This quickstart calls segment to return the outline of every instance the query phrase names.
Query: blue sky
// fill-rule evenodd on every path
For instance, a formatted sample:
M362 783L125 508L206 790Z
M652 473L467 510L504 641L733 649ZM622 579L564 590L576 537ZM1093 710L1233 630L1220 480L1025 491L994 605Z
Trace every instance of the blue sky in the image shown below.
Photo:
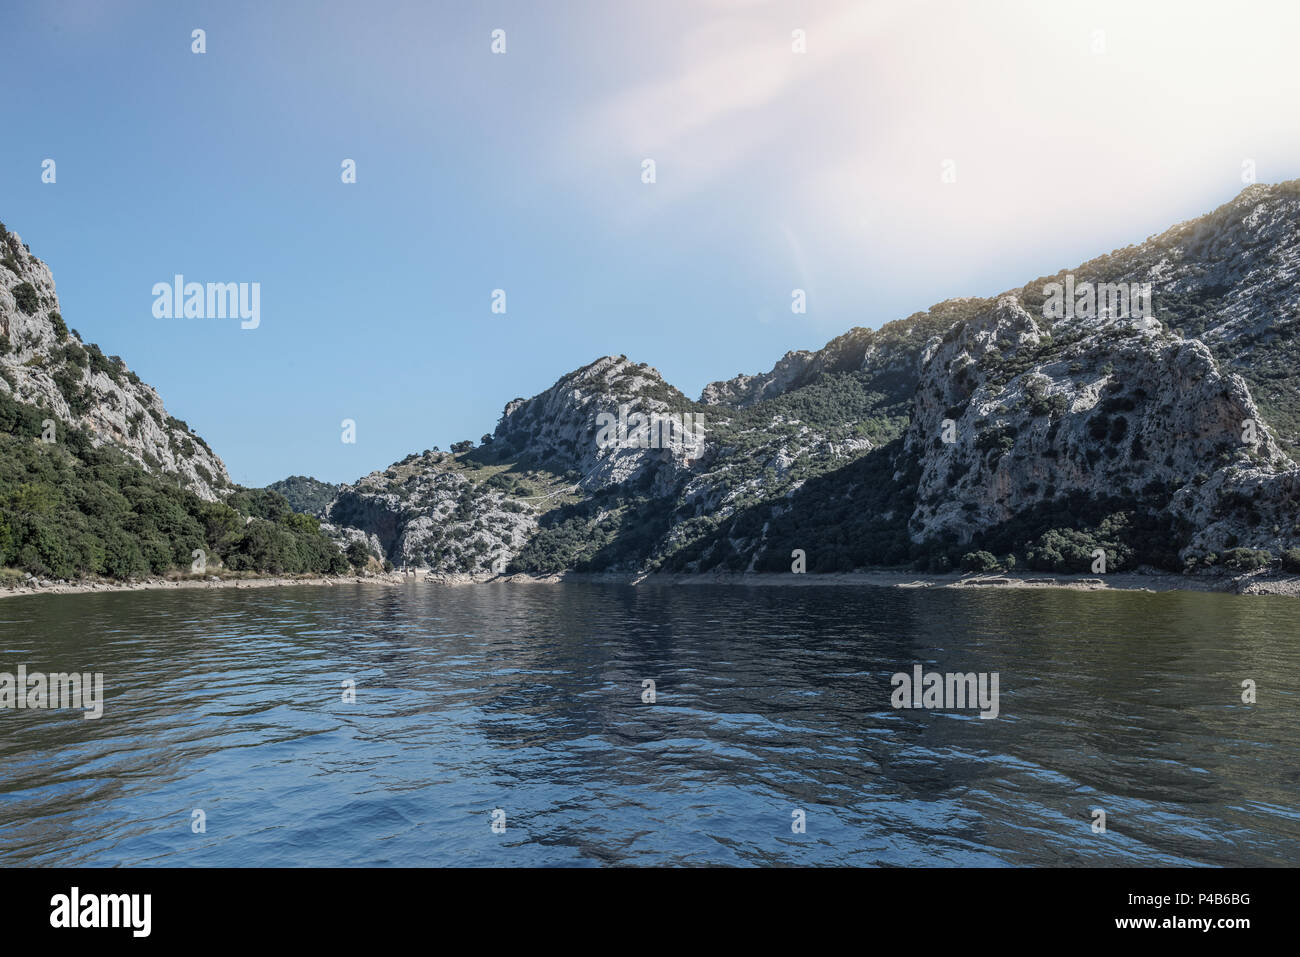
M1251 160L1261 183L1300 177L1300 127L1293 120L1300 85L1289 45L1299 26L1296 4L1129 3L870 3L841 0L657 0L652 4L538 0L524 2L198 3L6 0L0 44L5 80L0 86L0 219L52 267L67 323L136 370L222 456L235 480L256 486L297 472L347 482L413 452L491 431L507 400L537 393L568 371L608 353L648 362L692 397L710 380L766 370L788 349L814 349L854 325L878 326L952 296L991 294L1141 239L1228 200L1242 188L1242 163ZM151 288L179 273L192 281L261 283L261 327L243 331L236 320L155 319ZM790 313L791 289L807 290L808 313ZM340 442L342 419L357 421L357 444ZM357 183L340 182L343 159L357 161ZM507 314L489 310L495 288L507 291ZM43 159L57 161L57 183L41 183ZM193 29L206 30L206 54L191 53ZM505 30L506 54L491 53L492 30ZM655 159L657 182L641 182L643 159ZM807 53L793 52L792 30L804 30ZM953 161L957 181L942 182L944 161Z

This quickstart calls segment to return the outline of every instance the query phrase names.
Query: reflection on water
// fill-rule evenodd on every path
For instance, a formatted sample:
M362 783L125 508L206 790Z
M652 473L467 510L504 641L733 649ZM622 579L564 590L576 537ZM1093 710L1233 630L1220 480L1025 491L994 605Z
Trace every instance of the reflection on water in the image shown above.
M421 583L390 590L360 586L49 596L0 601L0 671L104 671L106 710L97 722L73 712L0 710L0 864L412 865L739 864L957 865L1300 864L1300 813L1297 809L1300 652L1293 599L1225 595L702 586L681 587L593 585L440 587ZM1000 716L890 708L890 675L918 664L939 671L1000 672ZM1244 679L1258 683L1258 703L1241 703ZM1092 833L1093 808L1106 810L1107 833ZM490 812L506 811L506 833L492 833ZM642 703L642 680L655 680L657 703ZM791 832L793 810L806 811L807 833ZM342 703L344 680L357 681L357 703ZM192 810L206 814L206 833L191 832Z

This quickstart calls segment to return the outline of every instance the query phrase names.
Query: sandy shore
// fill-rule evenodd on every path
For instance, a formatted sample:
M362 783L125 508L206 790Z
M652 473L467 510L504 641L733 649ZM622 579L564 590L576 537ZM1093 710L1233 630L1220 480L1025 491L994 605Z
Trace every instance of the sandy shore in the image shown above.
M965 573L922 573L884 569L828 574L763 574L728 572L692 574L559 573L550 575L472 573L389 573L364 576L295 576L153 579L130 582L91 581L81 582L49 582L39 585L25 584L12 588L0 588L0 598L45 594L68 594L152 590L244 588L249 589L288 586L333 586L354 584L392 586L421 583L451 586L483 584L542 585L570 582L687 586L712 585L804 587L829 586L874 586L878 587L987 589L994 588L1058 588L1089 591L1112 590L1157 592L1189 591L1300 597L1300 577L1254 573L1235 576L1187 576L1155 571L1120 573L1097 576L1026 573L986 575Z

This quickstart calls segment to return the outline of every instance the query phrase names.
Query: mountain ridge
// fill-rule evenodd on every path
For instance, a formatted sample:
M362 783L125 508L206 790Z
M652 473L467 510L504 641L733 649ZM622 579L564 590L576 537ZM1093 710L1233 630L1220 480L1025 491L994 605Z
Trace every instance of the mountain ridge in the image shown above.
M508 402L487 446L408 464L400 496L382 471L343 489L326 516L354 534L381 522L388 557L441 571L678 570L785 570L799 548L815 571L910 563L939 571L996 548L1000 562L1087 572L1099 547L1111 567L1195 568L1218 563L1230 551L1234 562L1273 560L1299 543L1291 508L1298 482L1292 454L1300 443L1300 351L1289 348L1300 317L1293 280L1300 257L1300 182L1251 186L1217 209L1133 244L994 296L951 299L875 330L854 327L815 351L789 351L769 372L710 383L692 402L649 367L616 355L597 358L532 398ZM593 418L621 407L648 414L696 413L708 422L703 448L687 457L680 448L599 448ZM1068 279L1079 289L1125 284L1151 285L1151 314L1047 315L1048 286ZM457 484L457 541L445 541L437 530L445 509L429 509L419 483ZM865 516L840 515L839 500L858 505ZM476 475L486 470L493 484L479 493Z

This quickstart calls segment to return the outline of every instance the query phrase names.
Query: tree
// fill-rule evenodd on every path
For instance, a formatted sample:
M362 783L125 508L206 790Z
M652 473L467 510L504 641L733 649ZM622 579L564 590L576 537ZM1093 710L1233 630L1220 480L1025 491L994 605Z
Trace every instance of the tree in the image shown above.
M1000 570L1000 565L995 556L987 551L981 550L964 554L961 560L961 567L963 571L984 572Z
M346 556L351 565L358 569L362 569L368 564L371 554L363 541L358 540L353 542L347 547Z

